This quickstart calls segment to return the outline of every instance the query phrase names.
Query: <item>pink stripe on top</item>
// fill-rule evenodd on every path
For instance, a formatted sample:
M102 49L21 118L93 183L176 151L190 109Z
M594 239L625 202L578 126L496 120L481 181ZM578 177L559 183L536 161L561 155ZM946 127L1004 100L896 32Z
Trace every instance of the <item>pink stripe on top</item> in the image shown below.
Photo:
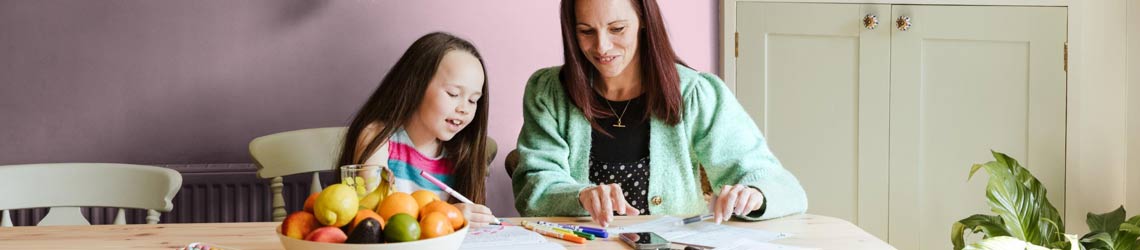
M390 145L389 156L390 154L390 160L397 160L402 161L409 165L414 166L418 169L425 171L432 174L451 174L451 163L443 159L433 159L425 156L419 152L413 147L407 144L402 143L398 141L393 141Z

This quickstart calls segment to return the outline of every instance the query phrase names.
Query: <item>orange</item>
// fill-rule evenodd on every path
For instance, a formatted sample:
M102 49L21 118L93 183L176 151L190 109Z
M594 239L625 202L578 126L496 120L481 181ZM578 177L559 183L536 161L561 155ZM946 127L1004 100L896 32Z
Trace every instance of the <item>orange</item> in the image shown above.
M420 239L428 239L446 235L455 231L446 215L440 212L431 212L424 215L420 222L421 235Z
M317 192L316 193L312 193L306 200L304 204L303 209L304 211L313 212L314 212L314 206L317 196L321 193Z
M372 218L376 219L379 223L379 224L382 229L385 223L385 220L375 212L371 210L363 209L359 209L353 221L349 225L349 230L346 232L353 232L357 225L362 221L368 218Z
M411 194L416 201L419 207L421 208L427 204L433 201L441 200L439 196L435 193L427 190L417 190Z
M404 213L409 215L413 218L418 218L419 212L419 207L415 199L409 194L401 192L394 192L383 200L377 208L376 212L386 221L390 221L391 216L400 213Z
M429 203L421 209L423 214L429 214L435 212L441 213L447 217L454 230L458 230L464 226L466 221L461 211L455 206L442 201L434 201Z

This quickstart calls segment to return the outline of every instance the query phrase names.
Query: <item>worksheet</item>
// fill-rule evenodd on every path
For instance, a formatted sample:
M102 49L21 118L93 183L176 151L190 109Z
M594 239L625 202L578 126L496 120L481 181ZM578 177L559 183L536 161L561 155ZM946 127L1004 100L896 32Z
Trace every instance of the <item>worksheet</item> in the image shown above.
M731 247L740 239L746 239L758 242L766 242L778 239L789 237L789 234L715 224L715 223L702 221L684 225L679 225L682 219L677 217L665 216L652 221L621 227L615 227L606 230L612 235L627 232L654 232L672 242L693 245L721 248Z
M470 229L461 246L461 250L536 250L564 250L565 248L560 244L548 241L546 237L532 231L516 226L508 226L494 225L483 227Z

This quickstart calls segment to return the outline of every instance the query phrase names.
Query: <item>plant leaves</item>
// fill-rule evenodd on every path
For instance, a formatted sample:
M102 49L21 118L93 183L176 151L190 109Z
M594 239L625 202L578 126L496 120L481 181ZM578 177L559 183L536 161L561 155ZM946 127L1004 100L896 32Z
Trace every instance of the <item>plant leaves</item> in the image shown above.
M996 160L979 165L974 165L971 170L971 177L976 169L985 169L990 176L986 189L988 201L992 211L1001 217L1003 224L1010 236L1037 245L1053 248L1064 248L1064 224L1055 207L1047 200L1045 187L1027 170L1014 159L1000 152L991 151Z
M1049 250L1049 249L1038 245L1032 244L1016 238L1008 236L999 236L985 239L970 245L965 248L967 250L1007 250L1011 249L1038 250Z
M973 233L982 232L985 236L985 238L1000 236L1009 236L1009 232L1004 227L1001 217L992 215L976 214L954 223L952 227L951 236L951 240L955 250L963 249L965 246L963 235L965 231L969 230Z
M1108 250L1112 249L1112 241L1111 237L1108 233L1104 232L1096 232L1087 234L1081 238L1080 242L1086 249L1091 250Z
M1098 214L1088 213L1086 221L1091 232L1104 232L1112 234L1118 231L1121 225L1125 220L1125 211L1122 206L1110 212L1102 214Z

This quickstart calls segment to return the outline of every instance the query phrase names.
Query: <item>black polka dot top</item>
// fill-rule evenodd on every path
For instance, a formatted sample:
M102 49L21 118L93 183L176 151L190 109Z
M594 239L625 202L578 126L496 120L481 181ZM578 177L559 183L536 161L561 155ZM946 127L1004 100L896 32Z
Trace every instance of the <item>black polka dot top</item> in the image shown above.
M605 135L596 130L592 130L592 144L589 165L589 181L594 184L619 184L627 201L643 215L649 214L648 207L648 189L650 176L649 151L649 144L650 124L646 118L646 103L643 95L630 100L617 102L608 100L609 105L602 108L608 110L612 107L615 116L595 120L610 136ZM598 94L594 94L604 106L608 101ZM617 115L622 117L619 125Z

